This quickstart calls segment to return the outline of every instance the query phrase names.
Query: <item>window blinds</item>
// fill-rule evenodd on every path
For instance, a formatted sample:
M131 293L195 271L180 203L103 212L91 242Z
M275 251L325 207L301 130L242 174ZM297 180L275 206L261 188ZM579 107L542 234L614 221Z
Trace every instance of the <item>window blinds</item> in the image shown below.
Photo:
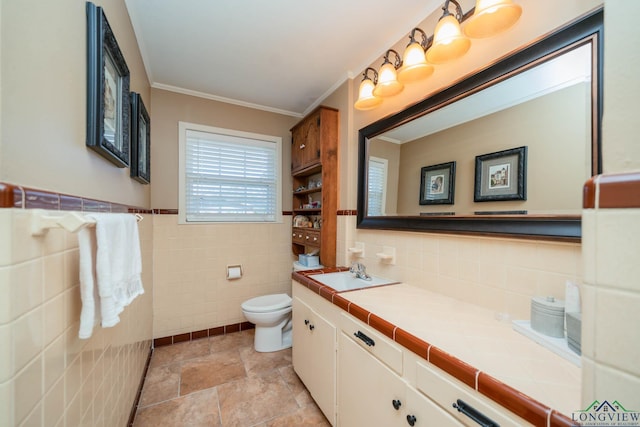
M185 210L187 222L271 222L276 221L278 175L277 170L277 146L274 142L186 129L185 159Z
M370 157L369 161L368 176L368 198L367 215L376 216L384 215L384 210L386 202L386 189L387 167L387 160Z

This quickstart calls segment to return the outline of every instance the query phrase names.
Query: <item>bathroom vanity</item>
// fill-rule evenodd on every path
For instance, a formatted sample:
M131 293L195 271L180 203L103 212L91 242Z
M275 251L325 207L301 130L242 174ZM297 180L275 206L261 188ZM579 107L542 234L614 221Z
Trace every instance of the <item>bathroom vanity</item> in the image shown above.
M320 272L293 272L293 367L333 426L371 425L506 426L569 426L572 422L567 414L580 407L580 368L554 354L514 331L509 324L497 320L490 311L403 283L392 284L345 292L339 292L309 277Z

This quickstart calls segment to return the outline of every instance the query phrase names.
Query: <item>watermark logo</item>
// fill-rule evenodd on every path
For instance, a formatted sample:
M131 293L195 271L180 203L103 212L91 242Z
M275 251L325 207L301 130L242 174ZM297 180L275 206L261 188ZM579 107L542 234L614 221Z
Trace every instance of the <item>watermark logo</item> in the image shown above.
M610 402L606 400L601 402L596 400L585 409L573 412L572 415L572 420L582 426L615 427L640 426L640 411L632 410L628 410L617 400Z

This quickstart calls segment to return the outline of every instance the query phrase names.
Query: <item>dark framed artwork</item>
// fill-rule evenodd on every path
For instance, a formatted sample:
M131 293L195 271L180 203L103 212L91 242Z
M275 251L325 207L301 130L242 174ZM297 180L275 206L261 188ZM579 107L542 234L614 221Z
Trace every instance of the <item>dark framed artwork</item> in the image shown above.
M134 179L142 183L146 184L150 183L150 118L139 93L131 92L131 153L130 176Z
M448 204L454 204L455 178L456 161L445 163L430 166L421 167L421 178L419 204L422 205Z
M527 146L476 156L475 165L475 175L474 202L493 201L516 200L526 200L526 178L527 156Z
M130 102L129 97L130 75L129 70L102 8L87 1L86 5L87 23L87 134L86 145L112 162L119 167L127 167L129 163Z

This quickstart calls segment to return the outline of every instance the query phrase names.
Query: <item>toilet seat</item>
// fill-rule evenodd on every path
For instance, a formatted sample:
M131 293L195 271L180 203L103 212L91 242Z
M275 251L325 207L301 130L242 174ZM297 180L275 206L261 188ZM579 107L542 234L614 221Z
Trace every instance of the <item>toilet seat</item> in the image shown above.
M241 306L244 311L258 313L263 313L270 312L286 308L291 306L292 300L287 294L281 293L283 294L274 294L257 297L245 301Z

